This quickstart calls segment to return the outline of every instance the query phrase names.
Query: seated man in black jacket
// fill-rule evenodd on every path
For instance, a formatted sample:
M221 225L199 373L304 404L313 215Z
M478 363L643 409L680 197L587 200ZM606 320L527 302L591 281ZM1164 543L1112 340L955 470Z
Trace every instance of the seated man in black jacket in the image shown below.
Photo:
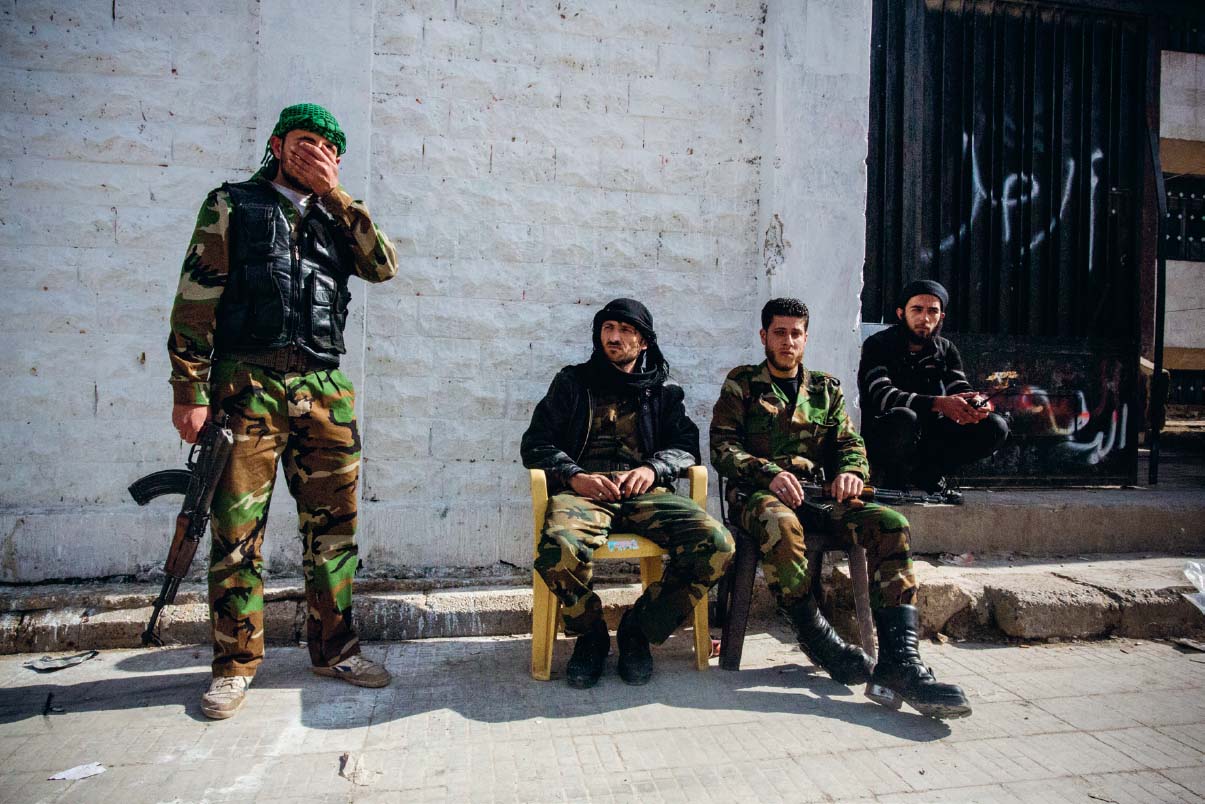
M991 411L990 403L969 385L957 347L939 334L948 304L948 292L938 281L916 280L904 287L897 312L898 324L865 339L857 377L864 419L862 428L871 466L884 487L918 486L932 492L945 489L945 475L954 468L993 454L1009 436L1006 420Z
M629 684L646 684L654 669L649 645L665 641L723 575L735 546L725 527L689 499L671 492L680 471L699 462L699 432L685 412L683 388L668 380L668 366L658 346L649 310L633 299L615 299L596 314L593 324L593 354L588 362L562 368L535 409L521 445L523 464L546 471L551 495L534 568L561 602L565 634L579 636L565 673L570 687L589 688L600 679L611 644L601 602L591 585L593 550L604 545L611 529L637 533L668 549L669 559L661 581L649 585L618 625L619 675Z

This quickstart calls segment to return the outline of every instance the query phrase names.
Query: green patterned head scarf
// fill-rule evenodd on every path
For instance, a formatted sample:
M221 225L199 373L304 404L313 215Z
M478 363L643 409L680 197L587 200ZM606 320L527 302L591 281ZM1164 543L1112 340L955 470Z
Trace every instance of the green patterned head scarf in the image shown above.
M309 103L300 103L283 108L270 137L284 137L289 131L300 129L320 135L335 145L338 154L343 155L346 150L346 136L335 117L326 109L320 105ZM266 145L261 170L256 174L269 177L275 174L275 161L269 141Z

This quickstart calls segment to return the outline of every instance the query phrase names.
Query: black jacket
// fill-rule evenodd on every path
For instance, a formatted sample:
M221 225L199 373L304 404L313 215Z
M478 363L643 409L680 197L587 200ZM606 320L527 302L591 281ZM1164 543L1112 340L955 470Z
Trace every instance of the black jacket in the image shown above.
M591 415L591 393L585 379L587 363L564 367L554 378L547 393L534 409L531 422L521 440L521 456L525 467L543 469L548 475L550 492L567 488L570 477L584 471L576 462L586 446ZM638 424L641 450L646 462L655 472L657 485L671 487L683 470L700 462L699 430L685 413L683 388L675 383L668 382L640 392L641 400Z
M931 413L934 398L973 390L964 372L960 355L953 343L940 335L934 337L918 352L910 352L908 331L902 323L897 324L867 338L863 345L858 373L860 403L865 414L872 417L882 415L892 408L907 407L919 414Z
M318 204L311 204L294 232L282 209L282 201L268 181L256 180L224 186L233 204L231 224L230 272L216 312L215 353L220 354L258 351L296 345L329 365L337 365L345 349L343 335L350 298L347 267L353 261L336 233L337 222Z

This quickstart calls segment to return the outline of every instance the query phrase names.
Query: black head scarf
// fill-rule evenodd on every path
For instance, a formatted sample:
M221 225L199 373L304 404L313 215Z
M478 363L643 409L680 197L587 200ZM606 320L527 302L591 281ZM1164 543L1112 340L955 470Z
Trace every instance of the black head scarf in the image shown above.
M935 280L914 280L906 285L901 292L899 303L898 307L906 309L908 301L913 297L919 295L932 295L939 299L944 313L948 305L949 295L945 287Z
M659 347L653 325L652 315L644 305L634 299L620 298L610 302L595 315L593 322L593 350L588 366L591 387L604 391L638 390L650 388L663 384L668 377L669 367ZM601 328L608 319L630 324L640 332L647 342L647 347L638 360L632 372L624 372L615 367L607 357L601 343Z

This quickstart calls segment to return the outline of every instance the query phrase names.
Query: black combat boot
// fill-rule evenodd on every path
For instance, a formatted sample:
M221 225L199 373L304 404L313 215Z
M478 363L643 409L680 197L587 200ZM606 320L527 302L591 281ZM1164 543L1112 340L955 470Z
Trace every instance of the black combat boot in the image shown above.
M897 710L905 701L924 715L944 719L965 717L971 714L971 708L962 690L956 685L937 682L931 670L922 663L918 650L918 609L910 604L875 610L874 615L878 636L878 660L866 692L867 696L878 703Z
M834 681L848 686L869 681L874 662L860 647L846 643L836 632L820 611L814 599L809 597L784 611L794 626L801 648L810 660L825 670Z
M617 641L619 653L618 672L621 678L630 685L643 685L649 681L653 672L653 662L648 640L629 609L622 617L617 630Z
M574 649L566 667L566 678L569 686L581 689L593 687L602 675L607 657L610 651L610 637L605 622L600 619L589 631L577 637Z

